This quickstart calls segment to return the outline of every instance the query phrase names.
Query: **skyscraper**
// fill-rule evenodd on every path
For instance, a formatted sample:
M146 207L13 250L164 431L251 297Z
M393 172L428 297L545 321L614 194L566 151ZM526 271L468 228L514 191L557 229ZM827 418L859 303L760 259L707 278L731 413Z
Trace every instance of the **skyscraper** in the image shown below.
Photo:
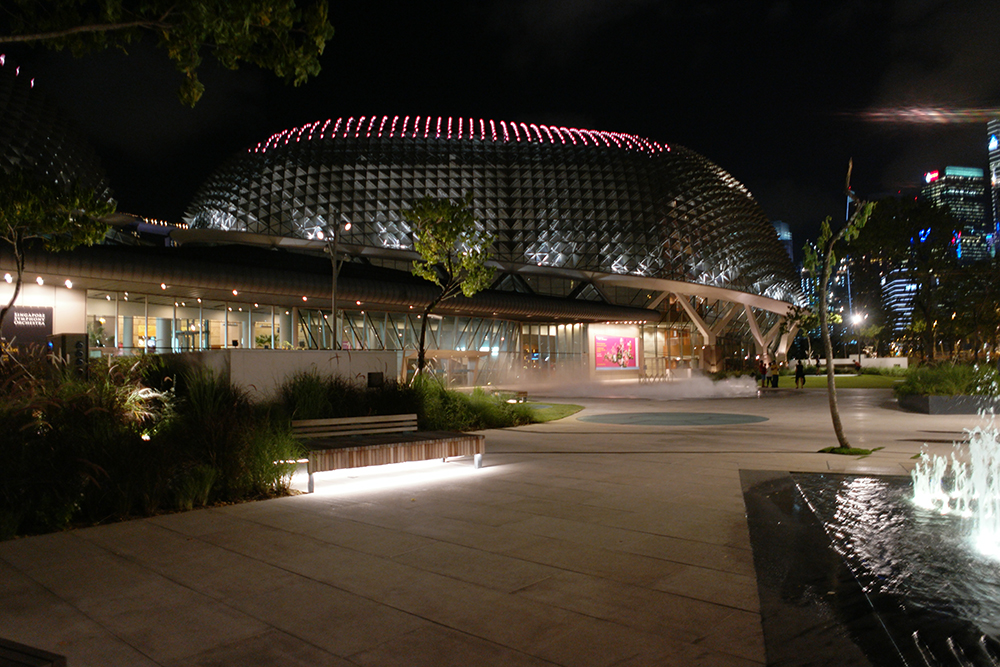
M947 166L943 174L938 171L927 172L924 179L926 184L921 190L922 197L948 209L956 222L954 233L955 252L962 261L975 261L994 255L994 224L987 222L984 174L982 169L967 167Z
M989 171L990 177L989 182L992 218L990 222L995 236L1000 229L1000 118L991 120L987 122Z

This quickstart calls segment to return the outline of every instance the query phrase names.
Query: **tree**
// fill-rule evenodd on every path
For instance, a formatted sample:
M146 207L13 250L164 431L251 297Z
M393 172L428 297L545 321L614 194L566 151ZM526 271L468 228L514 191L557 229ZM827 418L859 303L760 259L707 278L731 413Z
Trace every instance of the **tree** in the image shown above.
M794 328L797 329L797 335L801 335L806 340L806 359L816 358L812 343L812 335L819 332L820 323L818 306L813 299L808 307L794 305L790 306L781 324L780 331L782 335L790 331ZM842 318L839 313L828 313L828 325L842 323Z
M56 251L70 250L81 245L90 245L103 239L109 225L101 219L115 211L115 203L90 191L75 187L65 188L39 180L27 171L17 170L7 174L0 173L0 239L11 246L15 258L16 276L13 294L8 304L0 310L0 326L14 304L21 290L26 249L29 244L38 242L45 250Z
M942 309L944 297L950 291L941 287L953 278L958 269L957 260L952 244L956 223L947 210L930 202L888 198L880 200L852 246L860 254L881 265L886 273L896 271L914 286L912 306L913 323L911 330L917 337L921 351L925 358L931 359L934 355L935 322L944 320L944 312L949 318L952 311Z
M425 197L414 203L411 209L403 211L403 215L411 223L415 249L421 257L413 262L413 274L437 284L441 291L426 306L423 311L419 342L417 375L422 374L425 364L425 340L428 316L440 303L461 293L469 297L486 288L493 278L494 269L487 266L493 238L479 228L474 213L470 210L471 195L457 202L446 199Z
M885 326L873 321L863 326L861 326L857 329L856 334L860 344L864 344L866 351L873 351L877 353L879 346L879 340L885 330ZM870 341L872 344L865 344L865 341Z
M84 0L8 0L0 14L0 43L40 44L56 50L67 48L76 56L113 47L123 48L147 35L153 35L184 78L178 92L181 101L193 107L205 90L196 73L205 53L209 53L224 67L235 70L242 61L269 70L297 87L320 72L319 58L333 33L326 0L305 0L297 8L295 0L106 0L97 3Z
M849 162L845 192L856 202L855 210L843 227L836 234L832 231L830 217L823 221L817 247L807 244L804 248L804 267L816 278L817 271L821 274L817 282L817 296L819 304L819 320L824 350L827 362L827 381L829 405L835 433L841 448L849 449L850 445L844 433L838 407L834 374L832 342L830 337L827 295L834 265L836 261L834 250L837 243L841 241L849 242L855 239L870 217L875 203L858 201L850 190L850 182L852 163Z
M992 351L996 348L998 335L1000 331L1000 263L986 260L959 267L942 286L942 299L943 321L939 321L939 334L943 326L954 338L952 353L956 356L960 353L963 341L971 349L974 361L978 363L980 353L984 350Z

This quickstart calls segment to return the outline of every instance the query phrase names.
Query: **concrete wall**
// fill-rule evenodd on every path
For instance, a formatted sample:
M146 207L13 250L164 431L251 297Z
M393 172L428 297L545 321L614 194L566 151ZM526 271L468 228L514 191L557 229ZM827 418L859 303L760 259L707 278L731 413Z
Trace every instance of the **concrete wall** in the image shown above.
M253 400L266 400L275 396L280 385L289 377L299 372L315 372L321 376L338 375L355 381L360 384L366 384L369 372L382 372L386 381L398 377L397 353L393 351L299 350L272 350L226 349L184 354L182 356L217 372L227 374L234 384L249 391Z
M876 368L889 368L898 367L905 370L908 366L908 357L882 357L872 358L861 356L861 367ZM854 363L858 360L857 356L846 358L834 358L834 367L847 366L853 367ZM819 359L819 366L824 367L826 363L825 359ZM803 360L803 365L811 365L813 360ZM794 368L795 360L789 359L789 366Z
M68 289L62 284L47 284L40 286L35 282L35 274L25 274L22 288L15 305L24 306L51 307L53 311L52 333L83 333L87 331L86 310L86 291L81 289ZM5 307L13 294L14 286L0 280L0 302Z

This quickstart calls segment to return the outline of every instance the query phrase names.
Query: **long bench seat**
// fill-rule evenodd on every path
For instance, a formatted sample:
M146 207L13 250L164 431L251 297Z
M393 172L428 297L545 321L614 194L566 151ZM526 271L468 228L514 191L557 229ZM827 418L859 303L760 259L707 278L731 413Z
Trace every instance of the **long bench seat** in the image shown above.
M304 441L309 449L307 469L309 474L308 491L314 492L314 473L340 469L472 455L475 467L482 467L482 457L485 451L485 436L451 431L418 431L416 414L361 417L297 420L292 421L293 435Z

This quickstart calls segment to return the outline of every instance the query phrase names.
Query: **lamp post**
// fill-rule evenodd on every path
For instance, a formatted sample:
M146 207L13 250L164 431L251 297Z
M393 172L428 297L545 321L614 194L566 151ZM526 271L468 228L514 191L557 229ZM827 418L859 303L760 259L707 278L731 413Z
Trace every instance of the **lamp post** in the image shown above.
M861 363L861 341L858 328L862 321L867 318L867 314L855 313L851 318L855 328L855 332L858 344L858 366L860 369Z
M332 349L339 349L338 337L337 314L337 283L339 271L338 253L339 251L339 235L340 224L335 224L328 228L330 233L326 239L327 251L330 254L332 266L332 286L331 309L331 327ZM343 231L349 231L352 223L348 222L343 225Z

